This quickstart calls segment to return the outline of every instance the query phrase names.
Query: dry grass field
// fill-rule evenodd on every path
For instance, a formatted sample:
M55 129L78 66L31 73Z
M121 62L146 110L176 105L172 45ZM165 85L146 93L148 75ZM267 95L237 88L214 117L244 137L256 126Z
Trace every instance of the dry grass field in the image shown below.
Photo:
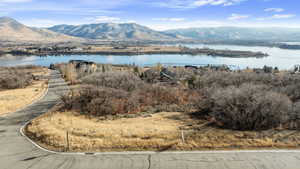
M0 116L3 115L7 114L7 113L16 111L25 107L41 97L46 91L47 87L47 81L45 80L35 80L31 85L26 87L27 88L14 89L4 90L0 91ZM47 69L38 69L33 72L34 75L46 75L49 73Z
M57 150L62 151L66 150L66 133L69 132L70 147L70 151L87 151L91 152L98 151L133 150L144 150L148 149L152 150L156 150L175 145L181 142L179 135L180 132L178 127L184 124L180 121L171 118L180 114L176 113L162 113L144 117L128 118L113 120L108 120L102 121L96 118L89 118L85 116L70 112L56 113L49 113L35 120L26 128L28 135L38 139L39 143L43 143Z
M237 131L221 129L210 125L206 120L196 120L186 113L166 113L166 112L130 118L124 118L113 120L101 120L95 117L90 117L76 113L66 112L55 112L46 114L34 120L26 129L27 134L43 147L58 151L85 152L122 151L134 151L151 150L155 151L190 150L206 150L217 149L221 150L269 148L297 148L300 142L300 132L296 131L281 130L267 130L262 132L248 131ZM67 131L69 136L69 151L67 147Z

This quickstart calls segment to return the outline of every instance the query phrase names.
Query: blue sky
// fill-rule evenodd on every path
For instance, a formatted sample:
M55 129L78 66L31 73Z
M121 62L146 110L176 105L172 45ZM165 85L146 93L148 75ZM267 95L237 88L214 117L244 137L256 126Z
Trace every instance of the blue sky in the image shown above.
M82 24L106 22L134 22L140 24L145 25L157 30L161 30L178 28L199 27L232 26L270 27L300 27L300 12L299 8L300 4L299 0L0 0L0 16L8 16L16 19L27 25L39 27L46 27L58 24Z

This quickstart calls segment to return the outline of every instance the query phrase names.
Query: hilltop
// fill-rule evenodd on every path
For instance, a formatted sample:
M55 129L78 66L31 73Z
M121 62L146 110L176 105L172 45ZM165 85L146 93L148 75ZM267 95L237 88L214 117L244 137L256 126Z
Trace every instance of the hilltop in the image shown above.
M34 28L26 26L11 18L7 17L0 17L0 41L22 42L42 42L49 43L62 42L75 41L79 41L82 39L75 37L73 37L66 35L54 32L46 29Z

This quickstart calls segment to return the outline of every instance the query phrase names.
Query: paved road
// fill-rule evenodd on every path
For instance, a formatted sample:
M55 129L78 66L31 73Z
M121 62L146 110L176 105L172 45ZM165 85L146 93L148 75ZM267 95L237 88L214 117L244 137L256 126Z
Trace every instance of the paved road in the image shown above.
M0 169L300 169L300 152L224 152L198 152L176 153L136 153L126 154L122 153L91 155L67 155L51 153L38 149L19 133L19 128L29 120L49 110L52 106L56 104L60 94L66 91L66 86L64 82L57 73L53 72L51 76L49 93L43 99L21 111L9 115L5 117L0 117Z

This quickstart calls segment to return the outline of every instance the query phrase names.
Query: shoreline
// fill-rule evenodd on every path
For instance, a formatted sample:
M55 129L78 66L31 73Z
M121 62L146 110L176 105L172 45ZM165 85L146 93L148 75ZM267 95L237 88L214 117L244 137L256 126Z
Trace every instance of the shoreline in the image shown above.
M124 55L128 56L145 55L158 55L156 54L165 55L190 55L195 56L200 55L204 55L216 57L239 58L262 58L270 56L266 53L260 52L245 51L231 50L218 50L207 48L194 48L196 49L186 47L166 46L151 46L125 47L121 47L103 46L105 47L89 46L88 48L70 47L56 47L51 46L44 48L34 47L22 49L15 49L13 48L6 51L2 51L0 54L1 55L9 54L17 56L22 55L31 56L35 55L36 56L48 56L71 55Z

